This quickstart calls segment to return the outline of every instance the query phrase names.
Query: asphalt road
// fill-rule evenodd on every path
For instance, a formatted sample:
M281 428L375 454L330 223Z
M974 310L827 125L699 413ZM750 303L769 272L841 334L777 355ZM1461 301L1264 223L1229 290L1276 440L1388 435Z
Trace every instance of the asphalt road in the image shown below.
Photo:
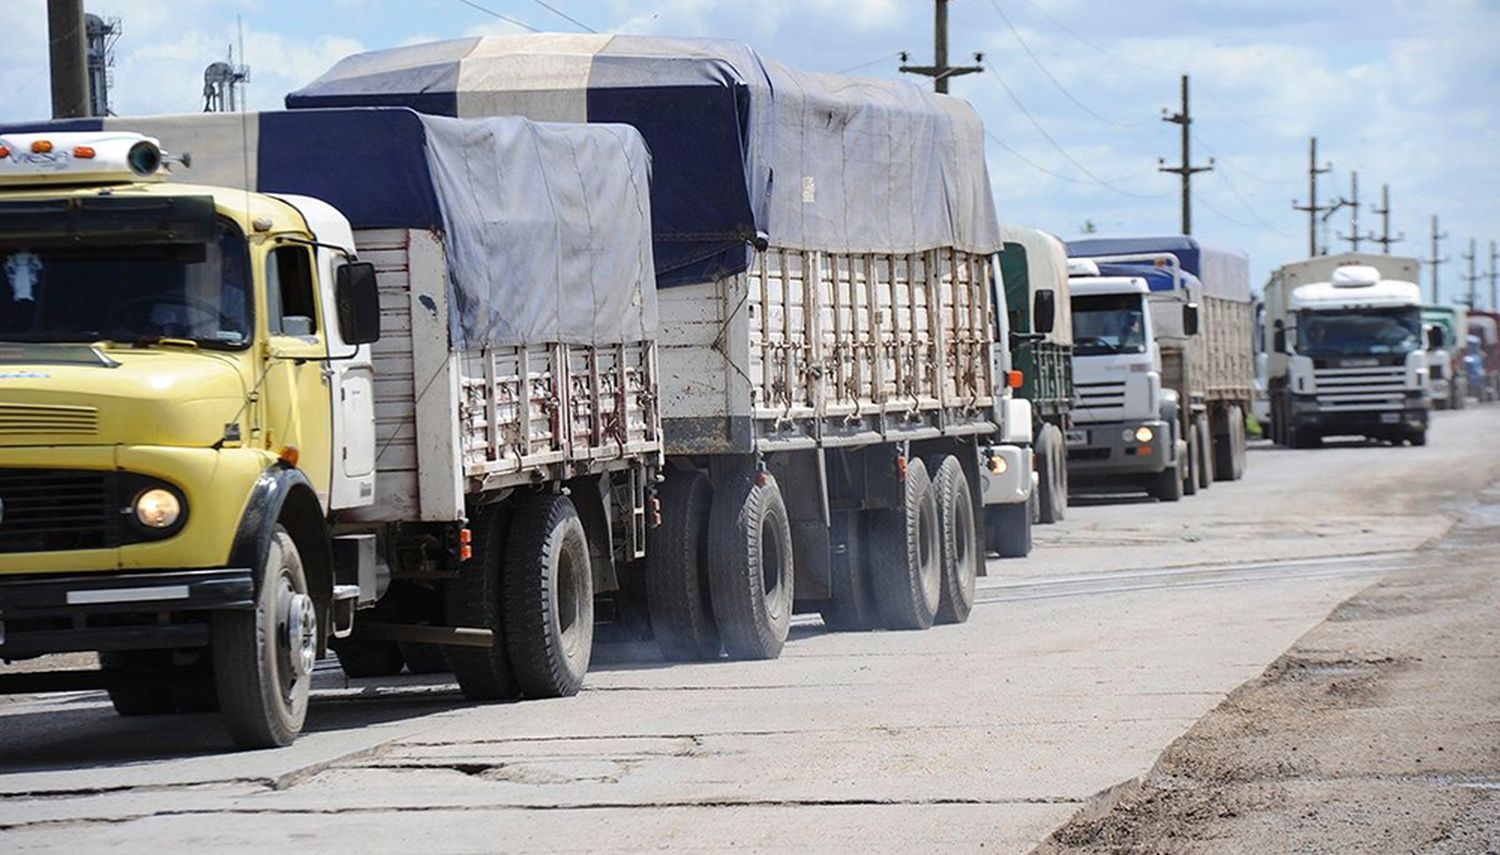
M117 719L100 693L74 693L0 703L0 849L133 852L346 850L370 853L756 848L866 851L1029 850L1083 809L1094 809L1150 771L1164 750L1241 685L1255 678L1341 603L1392 572L1420 571L1480 490L1500 478L1500 406L1439 414L1427 448L1338 445L1313 452L1252 448L1247 477L1168 506L1126 497L1081 497L1061 525L1040 529L1032 559L991 563L970 623L918 633L832 634L812 619L800 620L780 661L671 666L608 650L578 699L485 706L467 705L442 678L346 682L335 668L322 672L305 737L288 749L233 754L211 716Z

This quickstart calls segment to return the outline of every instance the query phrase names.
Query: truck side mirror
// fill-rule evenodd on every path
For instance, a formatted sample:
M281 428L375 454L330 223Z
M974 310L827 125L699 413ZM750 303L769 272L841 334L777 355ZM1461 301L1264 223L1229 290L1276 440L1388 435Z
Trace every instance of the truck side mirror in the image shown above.
M1182 323L1184 335L1189 337L1197 335L1199 331L1199 308L1197 304L1189 302L1183 305Z
M372 343L380 339L380 308L374 264L367 262L350 262L339 267L336 272L335 295L336 306L341 336L346 343L355 345Z
M1427 344L1429 350L1440 350L1444 348L1446 344L1445 330L1440 326L1434 325L1427 328Z
M1286 330L1283 321L1277 320L1274 325L1273 340L1273 350L1278 353L1287 353L1287 339Z
M1049 289L1036 291L1032 313L1032 333L1050 333L1054 330L1056 309L1055 292Z

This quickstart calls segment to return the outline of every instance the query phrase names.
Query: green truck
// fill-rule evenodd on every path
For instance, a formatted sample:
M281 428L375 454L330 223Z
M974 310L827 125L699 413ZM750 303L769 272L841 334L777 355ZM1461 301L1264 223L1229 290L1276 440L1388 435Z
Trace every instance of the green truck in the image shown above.
M1038 229L1003 224L1001 231L1003 248L999 258L1008 311L1012 365L1021 374L1020 396L1031 402L1038 490L1034 491L1037 523L1053 523L1063 519L1069 501L1065 435L1070 428L1074 389L1072 369L1073 346L1066 249L1062 241ZM1032 316L1039 292L1051 292L1056 317L1049 332L1036 331Z

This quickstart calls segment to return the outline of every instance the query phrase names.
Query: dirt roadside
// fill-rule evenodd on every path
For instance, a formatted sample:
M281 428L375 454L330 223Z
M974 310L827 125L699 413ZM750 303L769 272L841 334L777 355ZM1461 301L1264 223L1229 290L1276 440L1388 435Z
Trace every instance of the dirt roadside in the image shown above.
M1164 852L1363 852L1500 853L1500 550L1500 484L1481 494L1477 505L1416 565L1393 574L1344 603L1257 678L1241 687L1166 750L1149 775L1094 810L1083 811L1036 849L1037 853Z

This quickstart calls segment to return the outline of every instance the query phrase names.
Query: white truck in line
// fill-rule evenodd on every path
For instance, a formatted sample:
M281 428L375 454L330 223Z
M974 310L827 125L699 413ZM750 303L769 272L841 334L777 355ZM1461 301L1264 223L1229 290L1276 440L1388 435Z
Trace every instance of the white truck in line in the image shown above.
M1001 248L978 117L968 104L903 83L797 72L727 40L549 34L484 37L383 50L347 58L286 100L291 109L396 104L459 117L512 114L569 122L625 122L641 130L653 156L652 215L662 323L660 375L667 466L660 490L663 524L652 536L637 598L621 598L622 614L644 601L651 632L668 660L777 657L794 611L816 611L833 629L918 628L967 618L982 563L986 506L1024 508L1032 492L1029 406L1011 395L1003 301L991 258Z
M11 692L104 687L121 715L219 711L235 744L249 749L289 744L305 724L314 662L333 647L350 673L388 673L436 655L474 700L575 694L591 662L594 592L614 589L645 552L662 447L646 146L630 127L542 125L521 119L456 120L381 109L68 121L0 136L0 658L97 650L101 669L5 674L0 687ZM180 180L190 152L196 184Z
M1271 402L1271 437L1279 444L1299 448L1317 447L1327 435L1356 435L1398 443L1425 444L1431 404L1428 346L1422 322L1418 259L1377 254L1345 253L1292 262L1275 270L1265 288L1267 381Z
M1074 382L1078 397L1068 438L1070 483L1113 490L1139 488L1167 502L1208 487L1215 480L1236 480L1243 475L1246 450L1245 414L1250 411L1253 385L1252 306L1248 282L1248 259L1241 253L1204 244L1191 237L1171 236L1154 238L1100 238L1069 241L1074 349Z

